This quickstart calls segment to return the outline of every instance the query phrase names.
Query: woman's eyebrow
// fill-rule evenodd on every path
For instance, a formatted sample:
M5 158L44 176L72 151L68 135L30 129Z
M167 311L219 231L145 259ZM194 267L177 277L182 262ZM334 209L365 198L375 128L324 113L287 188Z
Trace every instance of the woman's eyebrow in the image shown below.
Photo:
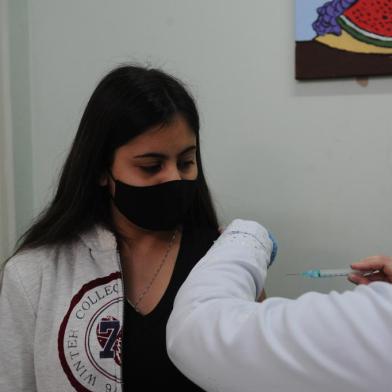
M158 158L163 159L167 158L167 155L161 153L155 152L149 152L147 153L135 156L133 157L136 158ZM196 150L196 145L193 145L186 148L182 151L180 152L178 156L181 156L186 154L192 151Z
M180 156L184 155L192 151L192 153L195 149L196 151L196 145L191 145L193 146L190 146L183 150L179 155Z
M161 153L154 152L150 152L140 155L134 156L134 158L166 158L166 155Z

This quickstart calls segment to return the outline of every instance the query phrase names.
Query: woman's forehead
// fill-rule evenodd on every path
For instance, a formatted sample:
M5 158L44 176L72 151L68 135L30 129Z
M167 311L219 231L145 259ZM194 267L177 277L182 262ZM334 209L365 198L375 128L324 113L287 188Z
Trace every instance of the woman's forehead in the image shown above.
M166 125L161 125L154 127L139 135L120 148L128 153L139 155L149 152L156 152L166 154L178 154L182 152L186 149L197 145L196 136L194 132L183 118L179 117Z

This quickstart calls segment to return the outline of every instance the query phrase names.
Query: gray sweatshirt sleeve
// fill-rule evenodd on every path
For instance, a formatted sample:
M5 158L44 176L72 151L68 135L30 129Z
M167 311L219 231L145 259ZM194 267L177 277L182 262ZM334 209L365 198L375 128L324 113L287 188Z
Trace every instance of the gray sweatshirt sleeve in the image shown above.
M167 346L169 357L184 374L207 391L238 392L274 391L306 392L310 391L325 392L367 392L374 389L380 392L390 392L392 383L391 373L392 365L392 284L374 283L368 286L359 286L354 290L340 294L333 291L327 295L311 292L293 300L282 298L270 298L258 304L255 300L264 285L270 253L265 229L253 222L234 221L191 272L176 296L174 307L167 326Z
M29 294L22 283L17 264L14 259L6 264L5 268L1 271L0 284L0 329L1 333L0 344L0 392L32 392L36 391L34 372L33 352L35 329L35 315Z

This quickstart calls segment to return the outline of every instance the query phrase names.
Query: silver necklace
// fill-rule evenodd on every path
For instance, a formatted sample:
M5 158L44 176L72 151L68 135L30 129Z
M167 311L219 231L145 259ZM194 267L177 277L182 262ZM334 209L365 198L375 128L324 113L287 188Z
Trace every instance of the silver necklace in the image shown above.
M140 312L140 310L138 306L151 287L158 275L163 266L172 247L174 243L176 236L176 230L175 230L171 239L169 243L163 258L156 270L152 278L149 283L145 288L134 303L132 303L127 297L127 302L133 307L136 312Z

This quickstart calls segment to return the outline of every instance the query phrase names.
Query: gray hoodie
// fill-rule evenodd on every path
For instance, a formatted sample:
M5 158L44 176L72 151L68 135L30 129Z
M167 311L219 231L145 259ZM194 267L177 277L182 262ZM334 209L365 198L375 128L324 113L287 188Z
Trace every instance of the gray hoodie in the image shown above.
M0 392L30 392L85 391L121 392L121 348L123 313L123 287L116 241L111 233L97 226L71 245L42 248L21 252L9 261L2 272L0 283L0 330L2 334L0 341Z

